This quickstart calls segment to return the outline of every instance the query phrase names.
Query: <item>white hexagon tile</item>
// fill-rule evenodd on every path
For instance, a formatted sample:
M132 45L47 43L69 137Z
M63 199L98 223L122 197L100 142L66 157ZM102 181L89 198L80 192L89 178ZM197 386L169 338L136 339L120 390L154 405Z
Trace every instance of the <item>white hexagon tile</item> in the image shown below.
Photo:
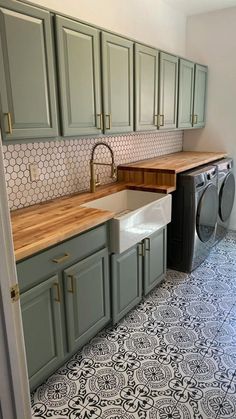
M17 209L69 194L89 189L89 163L92 148L96 142L103 141L110 145L114 151L115 163L116 165L181 151L182 147L183 131L176 131L172 132L150 133L131 134L119 136L112 136L96 138L68 139L60 139L41 142L36 142L20 144L3 145L4 161L9 201L9 206L11 210ZM101 146L96 151L96 160L110 162L110 153L106 148ZM112 181L109 176L109 168L102 167L95 170L100 173L101 183L105 184ZM29 166L34 163L38 165L39 171L39 180L32 182L30 178Z

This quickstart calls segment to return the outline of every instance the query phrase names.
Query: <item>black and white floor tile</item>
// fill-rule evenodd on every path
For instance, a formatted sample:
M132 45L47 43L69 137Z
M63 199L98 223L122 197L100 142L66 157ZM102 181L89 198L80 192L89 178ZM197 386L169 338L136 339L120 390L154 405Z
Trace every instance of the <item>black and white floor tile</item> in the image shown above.
M104 330L53 375L32 394L32 417L40 419L98 419L236 419L236 233L229 233L225 239L213 249L207 260L191 274L168 271L164 282L145 299L115 327Z

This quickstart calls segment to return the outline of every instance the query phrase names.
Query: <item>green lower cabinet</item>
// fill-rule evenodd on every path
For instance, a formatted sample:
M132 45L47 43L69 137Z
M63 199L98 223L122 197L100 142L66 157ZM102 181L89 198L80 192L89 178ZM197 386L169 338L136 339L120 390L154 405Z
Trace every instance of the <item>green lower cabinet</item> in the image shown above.
M31 390L37 386L55 370L62 361L64 356L62 332L60 292L58 276L56 275L21 295L21 306L24 334L28 371L29 379Z
M113 324L117 323L123 316L140 302L142 297L142 254L139 255L140 244L121 254L113 254L111 257L112 283L112 314Z
M163 278L166 272L166 228L159 230L148 238L144 239L144 278L143 283L144 295L147 295Z
M108 253L107 249L102 250L72 266L64 271L65 291L66 315L66 324L68 339L69 352L72 352L82 346L109 322L110 318L110 291L109 282Z
M166 228L164 228L159 230L150 237L145 239L140 243L121 254L112 254L111 259L112 299L112 316L113 324L117 323L125 315L140 302L143 294L146 295L157 285L161 282L166 272Z

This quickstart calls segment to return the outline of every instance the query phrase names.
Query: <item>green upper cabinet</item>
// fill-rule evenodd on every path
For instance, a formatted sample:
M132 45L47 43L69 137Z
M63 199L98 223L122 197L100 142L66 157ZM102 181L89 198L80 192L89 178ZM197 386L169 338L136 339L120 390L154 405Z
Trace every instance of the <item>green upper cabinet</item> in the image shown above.
M178 128L191 128L193 121L193 106L194 84L194 63L186 60L180 59L179 76L179 84L178 107Z
M102 33L102 52L103 94L104 116L104 133L111 133L128 132L133 131L133 42L123 38L107 33Z
M61 104L63 135L100 134L102 127L101 101L100 84L100 60L99 31L91 27L72 20L56 16L56 30L58 57L60 94Z
M0 61L1 121L2 131L4 139L18 139L44 137L54 136L58 135L57 119L57 111L55 91L54 66L52 39L51 17L49 12L18 2L1 0L0 5L8 8L0 7Z
M205 125L205 113L206 99L207 77L207 67L196 64L195 67L195 79L194 94L193 117L193 127L198 128L204 127Z
M155 130L157 129L158 84L158 51L154 49L141 45L135 43L135 127L136 131Z
M159 106L158 125L159 129L173 129L177 127L177 110L178 88L178 57L168 54L161 52L160 55L159 80Z

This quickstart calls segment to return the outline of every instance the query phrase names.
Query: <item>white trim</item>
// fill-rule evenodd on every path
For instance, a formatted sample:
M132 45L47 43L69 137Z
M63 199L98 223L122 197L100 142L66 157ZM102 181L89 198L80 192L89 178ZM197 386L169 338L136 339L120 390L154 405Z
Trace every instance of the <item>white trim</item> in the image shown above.
M16 412L14 419L31 419L30 398L28 379L27 372L23 333L20 305L19 301L14 303L11 302L9 289L11 285L17 283L17 278L14 254L10 219L4 169L1 134L0 131L0 305L2 306L3 318L3 322L5 325L6 346L7 344L9 363L9 374L11 378L12 397ZM11 415L10 410L6 419L10 419ZM2 412L4 419L5 419L4 412ZM12 405L8 408L12 410Z

